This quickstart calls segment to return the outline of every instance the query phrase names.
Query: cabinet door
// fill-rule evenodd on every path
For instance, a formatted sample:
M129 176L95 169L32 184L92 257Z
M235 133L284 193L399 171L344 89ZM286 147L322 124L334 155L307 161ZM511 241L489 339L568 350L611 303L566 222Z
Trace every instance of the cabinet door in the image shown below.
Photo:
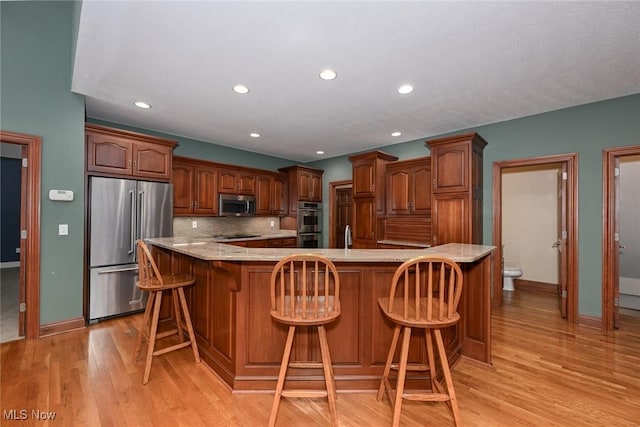
M309 201L322 202L322 177L316 174L311 174L309 182Z
M433 193L456 192L469 191L469 172L470 166L469 162L470 148L468 141L435 147L432 150L431 154L433 169L432 167L433 189Z
M353 235L354 239L353 244L353 248L365 248L372 244L374 249L376 246L376 238L375 227L376 221L375 198L367 197L365 198L354 198L354 220Z
M410 172L406 169L400 169L388 168L387 179L387 210L389 215L405 215L411 213L410 184Z
M199 167L195 169L194 185L195 183L195 200L194 213L215 215L217 212L218 203L217 182L217 171L211 168L201 168Z
M303 201L311 201L311 185L312 187L311 178L311 174L306 171L299 171L297 176L298 180L297 185L298 183L298 200Z
M276 176L273 182L273 185L271 193L272 203L272 214L279 215L286 215L288 212L288 189L286 177L282 176Z
M237 193L237 183L236 185L237 177L237 171L224 169L219 169L219 177L218 188L219 192L232 193Z
M131 175L133 171L132 159L133 153L132 142L124 138L100 134L87 133L87 171L98 172L112 173L124 175Z
M170 178L172 154L172 147L136 141L133 144L133 175L140 177L162 179L168 180Z
M429 215L431 212L431 168L429 164L428 166L418 167L412 168L410 187L411 187L412 193L410 197L412 201L412 213L416 215Z
M193 188L194 170L193 166L180 164L176 162L173 166L173 207L174 215L178 216L183 215L187 215L193 213L193 205L194 197Z
M248 172L240 172L237 176L237 184L238 192L242 194L255 195L256 189L256 175Z
M272 211L272 196L271 192L274 181L272 177L260 175L256 177L256 215L270 215Z
M358 161L353 164L353 196L361 196L363 195L370 196L374 195L375 187L374 180L375 176L374 161Z
M432 245L441 245L447 243L472 243L472 238L470 234L469 199L469 195L464 193L456 194L434 194L433 198L432 213Z

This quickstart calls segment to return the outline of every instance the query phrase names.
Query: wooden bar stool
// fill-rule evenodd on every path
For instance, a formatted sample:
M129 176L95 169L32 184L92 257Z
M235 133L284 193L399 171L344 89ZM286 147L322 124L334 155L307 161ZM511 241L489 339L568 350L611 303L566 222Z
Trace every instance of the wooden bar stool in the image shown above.
M196 363L200 362L199 354L183 288L195 284L195 278L186 274L171 274L161 275L147 246L141 239L137 243L137 249L139 273L139 281L135 284L143 291L149 291L149 296L144 314L143 325L139 333L134 356L134 364L138 359L144 339L148 342L145 371L142 384L148 384L153 357L186 347L191 346ZM158 333L158 323L163 291L171 291L173 308L176 328ZM161 349L155 350L156 341L177 334L179 343ZM185 341L184 335L186 331L189 340Z
M289 329L276 388L274 401L268 426L274 426L277 416L281 397L327 397L333 426L337 426L336 391L325 325L337 319L341 312L339 297L339 277L335 265L327 258L309 254L297 254L286 257L276 264L272 272L270 281L271 301L271 316L277 322L289 325ZM297 326L309 326L317 328L320 345L322 363L311 361L289 362L294 338ZM283 390L288 367L301 368L323 368L326 391L291 389Z
M463 281L461 269L454 261L445 258L422 256L407 261L398 267L392 279L389 297L378 298L378 303L386 318L396 325L376 400L381 400L386 389L393 411L392 427L399 426L402 400L433 401L442 401L447 403L452 413L456 425L460 426L460 416L447 357L440 329L456 324L460 318L457 310L462 290ZM411 365L407 362L412 328L419 328L425 330L428 367ZM427 391L405 392L405 380L407 370L428 370L431 389ZM439 360L446 385L446 389L437 378L433 340L435 339ZM392 364L401 331L402 339L399 364ZM391 368L398 370L395 391L391 386L389 375Z

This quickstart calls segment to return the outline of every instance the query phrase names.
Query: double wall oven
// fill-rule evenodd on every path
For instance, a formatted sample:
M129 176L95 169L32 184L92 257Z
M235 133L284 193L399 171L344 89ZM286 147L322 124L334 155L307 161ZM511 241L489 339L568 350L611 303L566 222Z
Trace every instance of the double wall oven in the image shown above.
M319 248L322 243L322 203L306 202L298 202L297 223L297 246L301 248Z

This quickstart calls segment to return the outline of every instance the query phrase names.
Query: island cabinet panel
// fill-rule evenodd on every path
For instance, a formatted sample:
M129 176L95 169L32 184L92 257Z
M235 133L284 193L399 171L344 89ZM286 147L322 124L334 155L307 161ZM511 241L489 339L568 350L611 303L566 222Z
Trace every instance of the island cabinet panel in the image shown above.
M212 299L210 281L211 270L206 262L194 260L193 265L193 273L196 279L196 283L192 288L192 298L190 312L195 333L199 341L207 346L211 346L212 342L212 327L211 323L212 311Z

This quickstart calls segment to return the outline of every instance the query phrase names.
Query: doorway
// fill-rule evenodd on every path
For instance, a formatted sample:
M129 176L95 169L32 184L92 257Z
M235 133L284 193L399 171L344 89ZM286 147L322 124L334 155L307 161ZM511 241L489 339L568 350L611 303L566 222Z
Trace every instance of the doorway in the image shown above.
M19 224L20 233L19 248L18 295L19 302L18 319L18 336L30 339L37 338L39 334L40 246L41 165L41 138L37 136L4 131L0 131L0 143L17 145L20 151L21 163L20 215Z
M502 260L505 253L503 249L503 174L516 168L536 168L540 169L549 168L560 170L560 174L557 180L557 199L554 214L556 218L553 224L549 226L556 235L556 243L549 241L549 247L553 245L558 254L558 265L557 269L558 283L557 289L559 305L558 309L560 314L572 323L577 323L577 179L578 173L577 154L573 153L565 155L556 155L533 158L494 162L493 169L493 243L497 248L497 259ZM494 306L498 307L502 305L503 300L502 271L501 263L496 263L494 274L495 279L492 296Z
M621 306L640 298L635 296L640 287L640 252L637 233L640 228L637 213L633 213L634 205L640 202L633 202L632 192L638 197L636 172L640 167L640 145L603 150L603 268L602 311L602 330L612 330L620 327ZM630 220L631 224L624 224ZM621 302L621 290L623 294Z
M353 213L352 196L352 180L346 180L342 181L330 182L329 215L329 248L345 248L345 227L353 223L352 218Z

